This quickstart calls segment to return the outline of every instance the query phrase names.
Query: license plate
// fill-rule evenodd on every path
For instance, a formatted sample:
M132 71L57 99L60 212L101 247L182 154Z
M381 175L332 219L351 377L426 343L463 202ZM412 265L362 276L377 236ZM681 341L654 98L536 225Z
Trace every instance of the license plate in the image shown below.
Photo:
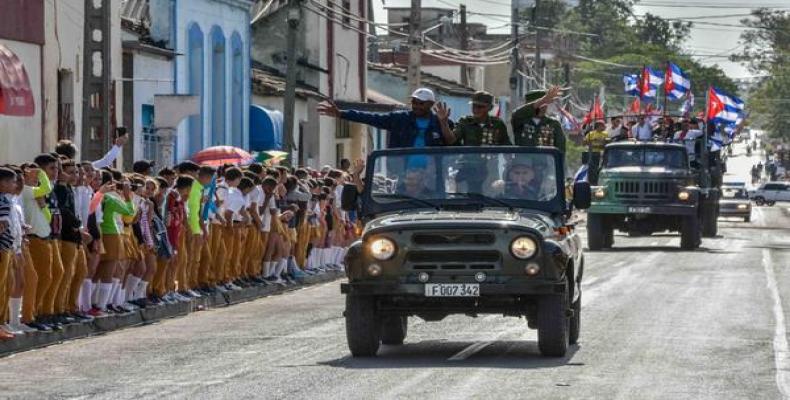
M430 297L479 297L479 284L462 284L425 284L425 296Z
M652 212L651 207L628 207L628 213L641 214L648 213Z

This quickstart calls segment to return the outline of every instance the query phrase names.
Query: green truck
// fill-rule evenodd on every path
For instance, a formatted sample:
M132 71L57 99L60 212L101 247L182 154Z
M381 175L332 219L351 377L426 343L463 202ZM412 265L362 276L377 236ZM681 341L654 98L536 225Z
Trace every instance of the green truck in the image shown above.
M680 245L681 249L694 249L700 246L702 237L714 237L717 233L720 190L714 184L718 181L719 171L707 163L690 162L686 147L679 144L656 142L618 142L607 145L602 156L596 182L591 186L592 203L587 215L588 246L591 251L614 247L614 230L625 232L630 236L645 236L653 233L669 231L679 232L681 237Z

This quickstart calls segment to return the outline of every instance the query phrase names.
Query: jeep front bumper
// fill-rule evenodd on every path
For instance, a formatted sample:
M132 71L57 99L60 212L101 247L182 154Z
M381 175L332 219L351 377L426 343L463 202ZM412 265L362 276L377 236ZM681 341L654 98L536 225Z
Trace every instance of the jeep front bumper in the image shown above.
M491 296L514 296L545 295L560 294L565 292L566 285L562 282L556 282L537 281L533 282L526 282L499 284L493 283L480 283L480 297ZM425 297L425 285L420 283L374 282L356 282L354 283L345 283L341 284L341 293L346 294L383 296L414 296Z
M651 205L632 204L628 205L609 203L593 203L588 210L588 214L615 214L638 215L693 215L697 213L697 208L696 204Z

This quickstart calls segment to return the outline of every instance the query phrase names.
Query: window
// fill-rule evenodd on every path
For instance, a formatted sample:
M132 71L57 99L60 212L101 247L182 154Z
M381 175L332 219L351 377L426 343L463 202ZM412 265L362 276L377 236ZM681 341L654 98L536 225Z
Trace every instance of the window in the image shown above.
M336 138L341 139L350 138L350 123L349 121L337 119L336 122Z
M776 184L766 184L764 188L764 190L768 190L766 191L773 190L782 190L782 188L780 185Z
M339 166L341 161L344 157L344 152L345 154L344 148L344 144L342 143L337 143L336 146L336 161L335 166Z

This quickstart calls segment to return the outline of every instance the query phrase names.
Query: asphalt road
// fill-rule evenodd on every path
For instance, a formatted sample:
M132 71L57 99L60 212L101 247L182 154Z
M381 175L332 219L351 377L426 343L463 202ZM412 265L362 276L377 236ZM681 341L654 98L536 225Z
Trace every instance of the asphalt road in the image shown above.
M579 342L564 359L546 359L538 355L535 331L528 330L524 320L492 316L478 318L450 317L439 323L426 323L412 317L405 346L383 347L376 359L352 359L346 347L339 283L330 283L231 307L198 313L186 317L67 343L0 359L0 398L97 398L120 399L168 398L433 399L485 398L490 399L774 399L790 396L790 363L787 334L790 317L790 203L781 206L756 208L753 222L721 221L718 238L703 240L702 248L694 252L678 251L679 237L670 234L631 239L617 234L613 251L588 253L583 289L582 334ZM752 161L731 159L731 170Z

